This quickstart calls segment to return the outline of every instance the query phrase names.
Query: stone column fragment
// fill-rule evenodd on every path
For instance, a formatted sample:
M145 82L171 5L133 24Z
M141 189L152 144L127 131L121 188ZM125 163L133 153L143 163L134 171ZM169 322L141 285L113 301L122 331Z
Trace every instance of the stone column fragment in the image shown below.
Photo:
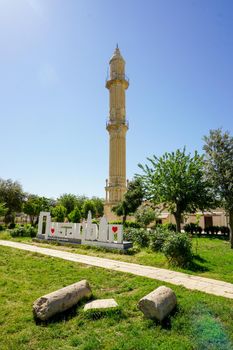
M145 296L141 299L140 300L138 304L138 308L143 312L146 318L155 319L162 321L175 307L177 303L176 295L175 294L172 289L169 288L164 286L160 286L160 287L156 289L152 292Z
M85 297L90 297L92 293L91 289L88 282L85 280L81 281L73 284L43 296L36 300L33 305L33 309L34 315L38 318L43 321L48 319L58 313L60 313L70 308L76 304Z

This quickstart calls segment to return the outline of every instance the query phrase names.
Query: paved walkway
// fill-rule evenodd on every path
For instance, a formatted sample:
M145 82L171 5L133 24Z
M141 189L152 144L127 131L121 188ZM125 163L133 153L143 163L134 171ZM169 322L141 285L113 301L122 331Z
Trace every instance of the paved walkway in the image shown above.
M188 289L201 291L206 293L233 299L233 284L217 280L196 276L164 269L119 261L103 258L72 253L65 251L61 251L53 249L40 247L38 246L15 242L0 240L0 245L19 249L37 253L80 263L103 268L129 273L136 275L150 278L169 283L183 286Z

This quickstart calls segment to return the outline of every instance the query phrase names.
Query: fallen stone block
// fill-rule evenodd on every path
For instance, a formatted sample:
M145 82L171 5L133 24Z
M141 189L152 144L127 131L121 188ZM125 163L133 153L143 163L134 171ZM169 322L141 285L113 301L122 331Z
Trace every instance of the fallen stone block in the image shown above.
M177 303L176 295L175 294L172 289L164 286L160 286L152 292L145 296L141 299L140 300L138 304L138 308L143 312L146 318L155 319L162 321L175 307Z
M90 297L92 294L92 292L88 282L85 280L81 281L73 284L43 296L36 300L33 304L33 309L34 315L38 318L43 321L48 319L56 314L67 310L79 302L81 299Z
M97 299L99 300L95 300L88 303L84 306L84 311L97 310L110 309L118 307L118 306L117 302L113 299Z

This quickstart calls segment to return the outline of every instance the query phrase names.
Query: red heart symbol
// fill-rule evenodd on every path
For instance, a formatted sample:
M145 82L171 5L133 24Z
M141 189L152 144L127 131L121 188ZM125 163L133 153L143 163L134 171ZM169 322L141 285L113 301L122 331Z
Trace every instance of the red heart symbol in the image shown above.
M56 229L52 228L51 229L52 236L54 234L55 230Z
M118 230L118 227L114 226L113 225L112 230L115 234Z

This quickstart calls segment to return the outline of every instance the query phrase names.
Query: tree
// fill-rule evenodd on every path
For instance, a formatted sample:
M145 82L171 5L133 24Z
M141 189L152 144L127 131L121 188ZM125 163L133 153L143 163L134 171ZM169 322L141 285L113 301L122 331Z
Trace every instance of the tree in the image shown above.
M150 164L144 166L140 163L139 166L145 174L137 176L141 179L145 193L145 197L150 201L156 205L161 204L165 205L170 212L174 215L176 222L176 229L179 233L181 229L181 221L183 213L194 213L197 209L202 210L211 207L211 202L212 198L210 189L210 185L206 179L205 181L203 168L204 164L203 157L196 152L192 158L190 154L186 154L185 148L182 150L177 150L176 152L166 153L160 158L154 156L151 158L147 158Z
M119 216L123 216L123 223L125 223L127 216L133 214L136 210L141 204L143 200L144 196L144 192L142 186L141 179L139 178L135 178L130 182L129 182L127 191L125 194L122 202L112 208L112 211L116 213Z
M76 197L76 207L78 207L81 213L82 209L84 202L89 198L84 195L79 195L77 196Z
M204 137L205 145L202 147L205 151L205 157L206 173L208 177L211 182L216 195L219 199L221 204L229 214L230 240L231 248L233 248L233 137L227 132L223 132L220 128L215 130L210 130L209 135Z
M88 199L84 201L82 209L82 213L84 218L87 218L89 210L90 212L91 210L92 216L93 218L96 214L96 209L95 204L93 200Z
M92 197L91 199L94 203L96 210L96 217L102 217L104 214L104 199L97 197Z
M69 193L65 193L58 198L57 203L59 205L61 205L65 207L67 211L67 214L71 213L73 211L77 204L77 197L74 195Z
M75 208L74 209L70 214L69 212L68 217L69 221L75 223L79 223L81 218L81 214L79 208L77 207Z
M7 208L6 208L4 203L0 203L0 217L5 216L6 212L7 212Z
M149 205L143 205L143 204L136 210L135 214L135 218L137 223L146 228L148 225L156 219L156 214L154 209Z
M6 180L0 179L0 202L5 204L5 205L7 209L4 216L5 216L5 222L7 223L11 222L14 223L15 216L15 212L16 213L21 211L23 202L24 196L21 184L19 182L8 179Z
M31 194L27 194L26 197L25 201L23 205L23 212L28 215L29 215L30 219L30 223L33 225L37 223L39 215L41 211L49 211L50 209L51 204L51 200L47 198L43 197L40 197L36 195Z
M54 217L57 222L64 222L66 215L67 212L65 207L61 205L58 205L54 207L51 212L52 216L53 217Z

